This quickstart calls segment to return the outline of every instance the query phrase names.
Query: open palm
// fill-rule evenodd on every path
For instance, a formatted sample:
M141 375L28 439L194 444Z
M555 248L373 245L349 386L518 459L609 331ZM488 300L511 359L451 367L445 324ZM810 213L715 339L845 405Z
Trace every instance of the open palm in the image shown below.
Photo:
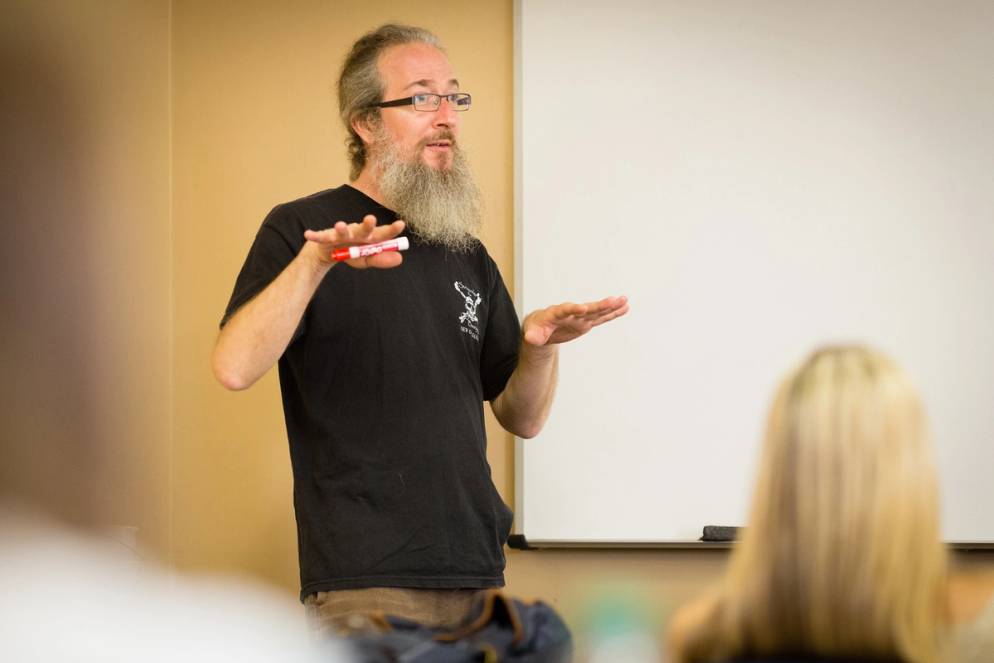
M527 316L523 324L524 339L529 345L540 346L568 342L585 334L595 327L625 315L629 309L627 297L619 296L582 304L570 303L559 304L535 311Z

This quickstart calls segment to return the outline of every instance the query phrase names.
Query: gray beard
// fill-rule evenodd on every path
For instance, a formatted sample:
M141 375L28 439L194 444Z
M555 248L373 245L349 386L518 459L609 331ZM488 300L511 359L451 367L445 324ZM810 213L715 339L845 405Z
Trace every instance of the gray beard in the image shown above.
M376 146L379 189L389 207L395 211L413 233L426 242L441 245L455 251L469 251L476 243L482 223L483 209L482 197L473 177L465 155L456 144L452 143L453 157L451 165L447 170L438 170L427 165L418 158L407 161L385 137Z

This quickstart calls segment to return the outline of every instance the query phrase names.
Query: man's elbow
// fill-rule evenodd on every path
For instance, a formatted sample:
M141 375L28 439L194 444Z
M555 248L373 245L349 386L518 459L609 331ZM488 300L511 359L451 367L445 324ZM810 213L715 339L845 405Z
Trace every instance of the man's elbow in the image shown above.
M544 427L545 419L543 418L539 420L507 422L507 424L501 422L503 427L509 432L516 436L523 439L531 439L537 436Z
M544 421L522 425L517 427L517 430L511 431L518 437L524 439L531 439L537 436L542 431Z
M491 402L491 408L498 422L504 429L517 437L524 439L531 439L537 436L544 427L548 414L547 410L538 414L520 411L510 406L509 401L505 400L503 393Z
M213 373L222 386L231 391L239 391L244 390L251 386L252 382L245 377L233 364L224 357L222 353L215 351L212 358L212 365Z

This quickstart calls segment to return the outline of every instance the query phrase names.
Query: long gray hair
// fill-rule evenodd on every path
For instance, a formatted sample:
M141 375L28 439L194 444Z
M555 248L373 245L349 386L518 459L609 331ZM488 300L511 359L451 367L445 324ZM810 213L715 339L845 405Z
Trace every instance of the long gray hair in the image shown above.
M384 86L378 70L378 58L389 47L411 43L426 43L443 51L439 38L427 29L397 24L385 24L363 36L355 42L344 62L338 81L338 93L340 116L348 133L346 141L347 152L351 163L350 180L355 181L365 166L367 159L366 146L351 124L355 119L368 120L379 116L379 109L368 106L383 100Z

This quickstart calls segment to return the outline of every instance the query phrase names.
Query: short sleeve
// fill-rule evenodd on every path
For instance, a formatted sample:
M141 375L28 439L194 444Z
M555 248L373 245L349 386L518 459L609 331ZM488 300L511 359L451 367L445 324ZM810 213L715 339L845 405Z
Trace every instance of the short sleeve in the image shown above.
M303 237L304 227L297 215L284 204L273 209L266 218L259 230L238 276L230 299L220 324L222 328L239 308L256 296L276 278L298 254L304 243Z
M488 254L487 262L494 275L490 292L490 304L486 329L481 352L481 377L484 399L490 402L502 393L511 375L517 366L521 337L521 328L512 300L498 269Z

